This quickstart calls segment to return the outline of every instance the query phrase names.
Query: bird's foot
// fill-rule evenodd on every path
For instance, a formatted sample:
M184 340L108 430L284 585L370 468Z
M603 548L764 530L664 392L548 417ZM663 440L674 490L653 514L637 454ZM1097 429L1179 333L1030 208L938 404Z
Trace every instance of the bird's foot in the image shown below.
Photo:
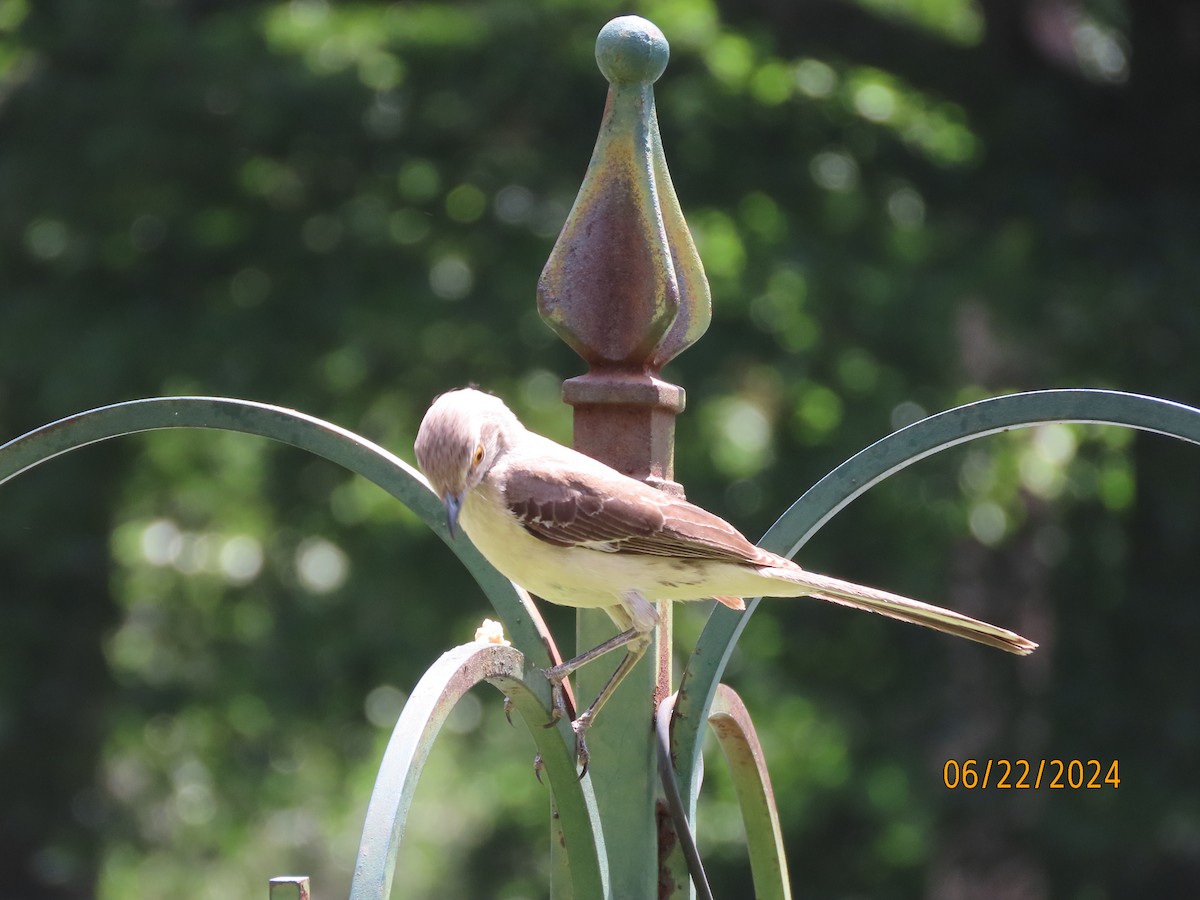
M575 754L576 764L579 769L577 777L580 781L585 777L589 769L590 755L586 742L584 731L576 728L576 723L572 722L572 727L575 734ZM533 769L535 776L540 784L544 784L541 773L545 770L545 764L542 756L539 752L535 754Z
M513 726L512 713L514 706L510 697L506 695L503 700L503 708L506 719L509 725Z
M563 718L566 713L565 691L563 685L566 675L556 673L554 669L545 669L543 674L551 684L551 715L549 720L543 727L552 728Z
M591 724L591 717L586 714L571 722L575 745L574 750L576 764L579 770L577 778L581 780L585 777L589 769L590 755L586 740L586 732ZM541 773L545 770L545 764L542 756L539 751L535 756L534 763L534 772L538 782L542 783ZM555 717L545 727L550 728L565 714L559 708Z
M590 756L586 741L586 732L591 723L591 719L585 714L571 723L575 738L575 747L576 763L579 768L578 779L582 780L588 772Z

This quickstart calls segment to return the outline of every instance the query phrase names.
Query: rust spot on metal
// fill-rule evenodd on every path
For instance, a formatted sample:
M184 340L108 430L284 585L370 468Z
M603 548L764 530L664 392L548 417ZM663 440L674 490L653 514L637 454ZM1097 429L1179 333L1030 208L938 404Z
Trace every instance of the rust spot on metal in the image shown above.
M564 383L564 399L575 407L574 428L574 446L580 451L603 461L632 477L682 493L682 488L673 484L674 417L683 407L683 390L649 375L604 371L570 379Z
M655 245L662 242L654 222L644 215L642 197L626 177L615 177L592 196L581 197L539 284L540 309L547 322L581 357L594 367L623 366L637 369L645 365L676 318L679 308L679 291L673 272L666 269L661 251Z
M561 815L556 805L552 803L551 806L552 830L561 848L566 849L566 841L565 836L560 824L561 819Z
M675 831L670 812L665 800L658 798L655 805L655 811L658 841L658 897L663 900L676 896L682 886L678 884L672 874L668 861L678 842L678 837Z

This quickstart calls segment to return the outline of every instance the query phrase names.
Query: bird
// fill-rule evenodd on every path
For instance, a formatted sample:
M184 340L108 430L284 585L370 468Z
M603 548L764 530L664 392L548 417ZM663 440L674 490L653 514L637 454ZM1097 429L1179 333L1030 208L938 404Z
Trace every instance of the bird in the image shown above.
M599 461L527 429L500 398L470 386L444 393L434 399L421 422L414 447L418 465L444 506L451 538L461 530L500 573L538 598L569 607L603 609L617 626L618 634L598 646L543 671L553 690L552 726L564 713L562 682L584 664L624 646L626 654L595 700L571 723L576 741L577 763L588 770L587 731L614 690L645 653L658 620L655 602L713 599L733 609L744 609L744 597L811 597L918 624L1019 655L1029 655L1038 645L1011 631L933 605L806 570L789 559L756 546L724 519L690 502L632 478Z

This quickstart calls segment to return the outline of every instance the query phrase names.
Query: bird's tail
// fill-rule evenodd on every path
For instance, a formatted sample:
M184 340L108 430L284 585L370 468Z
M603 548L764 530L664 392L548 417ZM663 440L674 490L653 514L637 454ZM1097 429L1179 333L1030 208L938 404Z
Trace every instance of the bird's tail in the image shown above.
M788 581L803 589L803 594L927 627L984 644L1019 655L1027 655L1037 648L1037 644L1013 632L947 609L875 589L797 568L768 567L759 571L775 579Z

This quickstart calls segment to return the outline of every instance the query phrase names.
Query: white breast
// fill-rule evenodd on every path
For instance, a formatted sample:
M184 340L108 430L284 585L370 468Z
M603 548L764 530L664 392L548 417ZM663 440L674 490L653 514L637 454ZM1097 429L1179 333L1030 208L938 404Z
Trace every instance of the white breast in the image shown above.
M507 509L494 490L484 483L467 494L459 520L463 529L483 555L504 575L533 594L551 602L574 607L600 608L619 604L621 590L637 589L631 585L623 589L612 587L620 578L605 563L610 554L551 545L531 535Z

